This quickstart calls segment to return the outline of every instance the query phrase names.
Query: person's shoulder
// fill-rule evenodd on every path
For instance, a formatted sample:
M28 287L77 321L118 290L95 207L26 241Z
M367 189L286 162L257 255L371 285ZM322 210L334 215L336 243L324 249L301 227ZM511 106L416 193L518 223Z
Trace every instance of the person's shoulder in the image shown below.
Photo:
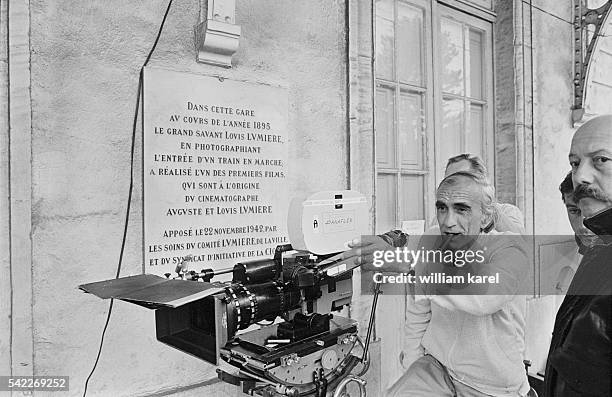
M514 205L507 203L496 203L497 218L495 224L495 229L498 231L509 231L521 234L525 234L525 230L523 220L523 215L520 209Z
M522 216L522 211L516 206L512 204L508 203L504 203L496 202L495 205L499 211L503 211L504 213L515 214L521 214Z
M493 230L488 233L483 233L479 241L491 254L508 249L518 249L527 253L527 248L526 243L521 234L511 231L503 231Z

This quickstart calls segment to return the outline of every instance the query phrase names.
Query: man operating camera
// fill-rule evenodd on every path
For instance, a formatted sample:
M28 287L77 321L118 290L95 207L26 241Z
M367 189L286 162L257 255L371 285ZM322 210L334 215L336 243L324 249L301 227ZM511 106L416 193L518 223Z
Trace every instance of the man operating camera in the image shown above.
M484 178L472 172L459 172L446 177L440 184L436 194L436 212L441 235L422 242L423 246L444 252L477 251L484 260L472 264L469 272L485 277L496 274L502 279L495 286L455 284L446 282L438 283L417 282L415 297L409 297L406 326L409 345L408 353L414 361L404 375L389 391L389 395L400 396L523 396L530 390L523 364L525 311L526 302L524 296L519 295L528 271L528 259L520 238L512 233L485 232L494 212L494 187ZM422 266L416 265L416 278L433 270L447 278L449 274L459 275L451 265L424 261Z
M463 264L438 263L435 253L462 252L461 259L468 250L484 260L470 265L469 272L486 278L494 274L501 275L501 281L495 285L457 283L416 283L416 296L409 296L406 323L408 345L404 362L411 363L407 371L387 393L394 396L523 396L530 390L523 364L526 299L520 294L529 270L527 255L520 235L509 232L488 231L495 213L495 189L483 175L469 171L459 171L444 178L436 192L436 212L440 233L436 236L425 237L418 246L426 255L433 252L432 261L427 258L415 267L417 278L428 273L468 275ZM363 264L363 270L375 270L408 272L415 264L397 263L385 264L386 268L374 268L369 252L364 256L355 259Z

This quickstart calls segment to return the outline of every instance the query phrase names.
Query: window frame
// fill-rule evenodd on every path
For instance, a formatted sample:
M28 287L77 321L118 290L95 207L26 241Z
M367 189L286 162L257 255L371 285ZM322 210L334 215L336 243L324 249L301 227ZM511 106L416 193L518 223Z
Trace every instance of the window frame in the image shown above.
M440 49L440 26L442 18L446 17L461 23L466 23L487 33L482 38L491 42L483 44L484 51L483 59L488 61L483 62L483 71L485 75L482 88L484 95L484 100L468 97L466 92L462 95L456 95L442 92L442 78L434 79L434 106L439 103L434 109L435 122L434 129L434 139L442 133L442 114L441 107L446 96L462 100L465 106L465 102L477 103L483 105L483 115L487 116L483 128L482 159L487 166L490 181L494 183L495 179L495 135L494 131L495 121L494 72L495 63L493 58L494 50L493 22L483 20L475 16L443 5L434 8L432 13L436 26L433 32L434 40L434 49ZM441 158L437 144L434 140L435 164L439 164L439 167L434 169L436 185L442 180L443 176L442 166L446 164L447 158ZM441 58L439 51L435 51L435 58L433 74L437 76L441 76L440 72ZM464 130L468 129L468 120L464 116L463 125ZM464 70L466 70L467 61L464 55Z
M379 197L379 175L395 175L395 227L401 227L402 220L401 177L405 175L421 176L423 187L423 214L426 228L435 214L433 207L435 187L442 177L440 169L446 164L447 159L441 159L436 139L442 132L442 102L445 95L441 91L440 64L440 25L442 17L449 17L482 31L484 43L483 66L484 79L482 88L484 100L480 101L462 97L464 114L466 103L476 102L483 106L483 119L482 157L488 167L491 181L495 182L495 94L494 90L495 78L495 61L493 57L495 46L494 28L495 14L490 10L459 0L439 0L430 2L426 0L407 0L407 4L423 9L423 42L421 48L424 59L423 64L423 88L400 82L398 71L397 40L396 27L398 3L404 0L394 0L394 31L393 52L394 56L393 81L378 77L375 58L372 64L373 96L373 125L374 129L373 146L374 155L373 168L373 182L374 198ZM402 170L399 145L395 144L395 167L382 167L378 165L376 129L377 125L376 117L378 88L385 85L393 87L394 102L393 131L396 141L399 137L398 129L400 108L399 101L403 88L407 87L410 92L421 92L425 115L422 133L422 155L423 165L421 169ZM372 57L377 57L376 44L377 40L376 27L376 2L372 4ZM378 203L374 202L374 227L377 232L383 232L377 218ZM468 117L463 117L463 131L467 130Z
M433 143L433 134L428 125L434 125L434 110L433 57L433 39L430 34L432 30L432 11L428 0L412 0L404 2L410 6L422 8L423 12L423 36L424 40L421 49L424 58L422 62L423 72L423 88L413 84L401 82L397 75L399 59L396 53L398 36L394 34L393 51L394 57L393 80L378 78L376 72L376 62L373 62L372 78L374 82L373 102L374 106L374 114L376 114L376 99L378 87L392 87L394 96L393 134L396 133L399 123L399 99L401 98L402 90L421 94L423 108L426 115L421 135L422 165L421 169L402 169L400 147L399 143L395 145L395 167L379 167L377 158L376 117L374 117L374 185L375 197L378 197L379 185L378 178L380 174L395 176L395 210L396 215L395 226L401 226L401 184L401 176L414 176L423 179L423 210L426 220L430 217L430 209L433 205L432 188L435 182L431 171L434 164L434 160L428 147ZM376 38L376 4L374 0L372 36ZM396 28L395 22L397 18L398 3L403 0L394 1L394 33ZM376 213L375 209L374 214L374 224L377 231L382 232L377 224ZM373 57L376 53L376 39L373 40Z

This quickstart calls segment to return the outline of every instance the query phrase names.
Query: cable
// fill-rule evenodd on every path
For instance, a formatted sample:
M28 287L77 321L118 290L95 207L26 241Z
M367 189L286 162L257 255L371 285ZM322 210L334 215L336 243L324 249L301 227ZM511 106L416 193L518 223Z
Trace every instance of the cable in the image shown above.
M137 123L140 105L140 100L143 94L143 77L144 69L148 63L157 45L162 33L164 25L170 10L173 0L169 0L166 10L153 45L150 50L146 59L140 70L137 91L137 96L132 129L130 159L130 179L124 227L117 269L115 278L119 278L126 242L133 190L134 180L134 164L135 142ZM86 380L82 397L86 396L89 381L94 373L100 358L104 341L105 335L110 319L114 302L114 299L111 298L108 312L104 327L101 336L99 348L93 367Z

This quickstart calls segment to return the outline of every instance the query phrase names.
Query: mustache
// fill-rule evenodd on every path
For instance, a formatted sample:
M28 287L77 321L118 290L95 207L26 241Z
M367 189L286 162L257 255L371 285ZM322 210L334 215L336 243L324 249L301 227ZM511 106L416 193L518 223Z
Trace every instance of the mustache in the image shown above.
M573 195L573 199L577 204L581 199L586 198L592 198L599 201L612 201L609 196L600 189L595 186L584 184L579 184L574 190Z

